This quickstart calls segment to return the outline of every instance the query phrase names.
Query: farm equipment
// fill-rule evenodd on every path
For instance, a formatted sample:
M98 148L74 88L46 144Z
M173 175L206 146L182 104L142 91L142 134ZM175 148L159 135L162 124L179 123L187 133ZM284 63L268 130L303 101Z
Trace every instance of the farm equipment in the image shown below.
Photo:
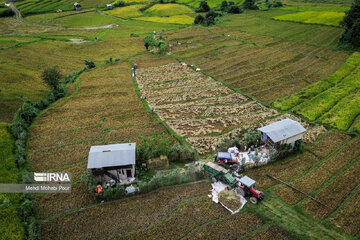
M214 163L210 162L209 162L204 165L205 172L206 170L211 176L215 180L223 182L227 184L231 187L236 187L237 180L232 176L228 170Z
M254 204L256 204L259 200L263 200L264 198L264 193L260 191L255 189L254 186L256 183L256 181L246 176L239 175L240 178L234 177L231 174L228 170L214 163L210 162L209 162L204 165L204 167L205 171L209 173L214 180L223 182L224 183L228 185L235 190L236 193L244 197L249 196L250 196L250 201Z
M226 165L228 165L232 166L233 169L237 169L238 167L238 163L237 159L232 153L224 152L218 152L215 156L215 162L220 166L225 168Z
M256 181L246 176L243 176L243 177L239 179L238 186L235 190L237 193L244 197L246 196L250 196L250 202L253 202L251 203L256 204L259 200L263 200L264 198L264 193L258 190L257 190L253 187L256 183Z

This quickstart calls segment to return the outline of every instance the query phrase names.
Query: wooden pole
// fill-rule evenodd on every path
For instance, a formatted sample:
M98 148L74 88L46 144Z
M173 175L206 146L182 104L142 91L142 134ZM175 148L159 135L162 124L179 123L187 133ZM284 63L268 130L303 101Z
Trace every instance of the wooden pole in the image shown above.
M327 208L331 210L333 210L332 208L319 201L313 197L306 193L300 190L285 182L269 174L266 174L266 176L284 184L290 188L308 197L314 201Z

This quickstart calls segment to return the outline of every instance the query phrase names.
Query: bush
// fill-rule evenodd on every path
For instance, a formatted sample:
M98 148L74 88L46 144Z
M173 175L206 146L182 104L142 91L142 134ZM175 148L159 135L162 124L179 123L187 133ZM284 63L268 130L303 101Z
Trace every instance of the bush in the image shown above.
M41 77L46 84L52 88L54 88L58 86L62 77L60 71L57 66L49 68L48 68L44 70L41 76Z
M89 70L90 69L97 67L96 66L94 62L90 60L84 60L85 64Z
M153 137L148 138L142 137L141 139L141 143L136 149L136 153L137 165L142 165L142 163L146 163L147 159L159 157L162 155L168 156L171 150L171 142L165 134L160 135L155 131L152 136Z
M238 14L243 12L241 8L240 7L236 5L232 5L232 7L231 5L227 11L227 13Z
M144 45L146 48L146 50L150 50L160 54L165 54L166 52L166 42L164 38L163 37L162 33L157 34L155 33L151 33L144 38Z
M250 147L252 145L259 145L260 143L261 138L261 134L260 132L256 130L250 129L245 135L244 139L248 147Z
M228 7L228 2L226 1L224 1L221 3L220 10L224 12L227 11Z
M11 10L13 9L7 8L5 9L0 9L0 17L10 17L15 15L15 13Z
M228 148L236 146L239 150L242 149L243 149L246 144L245 142L240 140L239 138L235 137L236 138L226 137L228 138L224 138L216 147L216 151L221 152L227 152Z
M243 2L243 7L244 9L257 10L259 9L258 6L255 5L255 0L245 0L244 4Z
M139 181L138 184L139 189L141 193L146 193L154 190L161 187L174 185L181 184L198 180L202 178L203 177L202 170L202 169L197 167L193 164L191 164L185 171L180 169L176 169L170 172L164 173L158 173L154 176L152 177L150 181L144 182L146 181Z
M178 142L171 147L171 148L169 156L168 155L169 161L176 162L194 161L196 158L196 151L192 149L189 147L185 147L181 146Z
M131 32L130 37L139 37L139 35L134 33L132 33Z
M201 15L197 15L194 20L194 24L203 24L205 22L205 18Z
M197 12L206 12L210 11L210 8L206 1L201 1L200 3L200 7L195 11Z
M119 1L117 2L112 6L117 7L122 7L126 5L127 4L123 1Z

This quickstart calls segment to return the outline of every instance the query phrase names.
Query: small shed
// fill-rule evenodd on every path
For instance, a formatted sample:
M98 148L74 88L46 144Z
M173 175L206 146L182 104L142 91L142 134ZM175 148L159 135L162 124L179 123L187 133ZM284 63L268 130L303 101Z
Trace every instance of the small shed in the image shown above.
M113 9L113 8L112 4L106 4L107 9L109 10Z
M113 180L116 180L116 182L124 184L133 182L135 179L136 148L136 143L124 143L122 144L116 144L104 145L92 146L89 152L87 168L92 170L93 174L98 177L98 181L102 183Z
M75 2L74 4L74 8L77 12L78 11L82 10L81 5L79 3Z
M290 144L294 146L296 141L302 139L302 135L307 130L298 122L288 118L270 124L264 127L258 128L262 135L262 141L267 145L272 147L276 147L282 144Z

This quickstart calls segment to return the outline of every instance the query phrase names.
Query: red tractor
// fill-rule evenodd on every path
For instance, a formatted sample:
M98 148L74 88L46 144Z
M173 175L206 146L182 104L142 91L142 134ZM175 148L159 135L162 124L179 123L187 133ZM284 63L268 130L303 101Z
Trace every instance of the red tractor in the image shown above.
M256 183L256 181L246 176L243 176L243 177L239 179L238 186L235 190L236 192L237 193L244 197L249 196L250 196L250 202L254 203L252 204L257 204L259 200L263 200L264 198L264 193L258 190L257 190L253 187Z

